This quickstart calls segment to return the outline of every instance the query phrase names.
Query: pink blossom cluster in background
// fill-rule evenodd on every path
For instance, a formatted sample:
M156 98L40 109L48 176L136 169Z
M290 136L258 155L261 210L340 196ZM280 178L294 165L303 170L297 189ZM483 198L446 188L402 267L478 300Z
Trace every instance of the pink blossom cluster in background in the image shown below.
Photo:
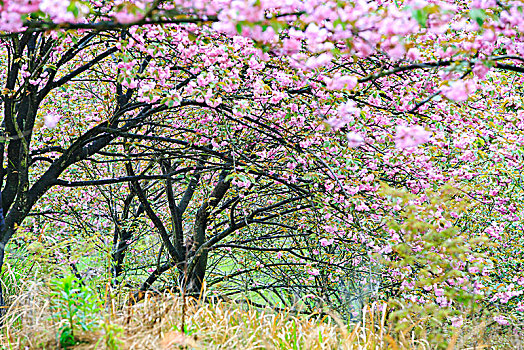
M54 21L59 22L68 22L75 21L75 16L68 9L70 2L69 0L4 0L0 8L0 30L7 31L20 31L23 27L23 22L22 17L27 14L39 11L46 13Z
M431 132L426 131L423 127L418 125L410 127L407 127L402 125L398 125L396 129L395 142L396 148L402 149L410 147L414 147L429 141L431 136Z
M467 81L459 80L457 81L453 81L450 85L445 87L442 89L444 96L454 101L460 102L468 99L468 96L475 92L477 88L476 82L469 80Z
M55 128L57 125L61 117L58 113L49 113L45 115L44 120L44 125L49 128Z

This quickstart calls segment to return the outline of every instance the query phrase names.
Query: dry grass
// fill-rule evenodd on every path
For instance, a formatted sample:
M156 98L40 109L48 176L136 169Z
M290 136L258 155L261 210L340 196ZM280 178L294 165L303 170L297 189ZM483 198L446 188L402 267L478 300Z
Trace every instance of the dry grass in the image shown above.
M172 296L146 298L144 301L131 306L117 307L116 302L110 301L106 307L99 309L100 326L86 332L78 332L77 337L83 342L73 348L75 349L223 349L426 349L432 348L423 334L416 338L413 328L396 334L386 324L386 308L381 311L374 305L366 310L365 322L357 325L346 326L335 317L311 317L297 316L287 312L279 312L257 309L241 303L219 301L204 303L196 301L186 303L187 309L185 315L186 335L179 331L182 321L182 298ZM51 320L50 301L43 297L49 294L45 286L34 284L10 303L6 320L6 329L0 336L0 342L4 349L58 349L57 335L61 322ZM118 339L118 345L112 348L110 343L111 339ZM457 336L451 338L450 349L454 348Z

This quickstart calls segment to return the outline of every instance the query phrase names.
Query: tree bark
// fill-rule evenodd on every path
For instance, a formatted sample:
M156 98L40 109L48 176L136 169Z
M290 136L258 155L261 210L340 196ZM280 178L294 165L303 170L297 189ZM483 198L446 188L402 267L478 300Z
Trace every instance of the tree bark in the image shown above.
M128 243L132 238L132 234L130 230L115 228L115 239L112 256L112 267L113 285L117 285L120 284L119 278L123 271L123 264L125 257L126 251L128 247L129 243Z
M4 239L7 235L5 221L2 207L0 204L0 276L2 276L2 272L4 260L5 252L5 246ZM4 283L0 283L0 322L5 314L5 304L3 287ZM0 203L2 203L2 194L0 190Z
M182 286L190 293L200 293L203 286L207 266L208 254L208 249L203 249L198 256L194 255L206 240L206 232L209 216L211 212L222 200L231 186L231 180L227 178L229 171L224 169L220 174L218 181L208 200L202 204L196 214L193 232L192 255L196 262L192 268L187 269L188 262L185 261L183 274L185 282Z

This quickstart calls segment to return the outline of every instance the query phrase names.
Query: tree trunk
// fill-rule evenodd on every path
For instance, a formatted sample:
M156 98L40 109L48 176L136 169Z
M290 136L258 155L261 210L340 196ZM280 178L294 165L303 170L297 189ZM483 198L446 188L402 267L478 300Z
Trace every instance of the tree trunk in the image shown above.
M207 252L201 254L192 272L189 276L184 276L185 282L184 286L186 293L195 295L201 293L205 276L207 265L207 260L208 256Z
M8 235L7 235L4 215L2 205L0 205L0 276L2 276L2 272L4 260L5 252L5 247L7 243L7 239ZM0 283L0 319L2 319L5 313L5 304L3 286L4 283ZM2 203L2 194L0 190L0 203Z
M5 314L6 310L6 307L4 297L4 292L3 287L4 283L0 283L0 325L3 325L3 318ZM5 245L1 244L0 247L0 276L2 271L4 260Z
M128 247L128 242L132 237L132 233L128 230L115 228L114 239L114 243L112 257L112 269L113 285L117 285L120 284L119 278L123 271L123 264L125 257L126 251Z

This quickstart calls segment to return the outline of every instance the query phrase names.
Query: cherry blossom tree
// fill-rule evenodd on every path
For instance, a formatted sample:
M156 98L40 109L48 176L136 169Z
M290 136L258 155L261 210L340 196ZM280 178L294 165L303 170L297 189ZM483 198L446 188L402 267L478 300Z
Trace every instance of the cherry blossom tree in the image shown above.
M212 127L233 122L263 135L271 134L280 146L292 150L315 170L310 187L323 194L316 208L325 222L322 234L316 237L319 245L358 253L342 262L357 266L364 260L382 270L376 275L386 296L399 296L416 305L430 304L456 311L458 299L473 308L482 297L492 309L523 311L521 261L513 258L523 251L518 241L522 234L522 136L523 9L519 1L288 1L276 4L268 1L200 1L106 2L4 1L0 13L4 34L4 125L7 143L3 145L3 209L7 219L0 241L5 246L44 193L56 185L67 186L75 179L59 177L76 164L105 153L104 148L124 138L170 143L152 132L151 119L163 113L180 112L181 119L169 120L182 132L185 120L198 120L206 131L218 132ZM64 119L49 99L70 84L85 84L89 90L106 89L112 92L106 101L112 106L103 118L85 119L79 130L64 138L63 144L31 149L39 132L60 129ZM125 179L91 180L97 183L127 181L155 226L174 260L177 253L147 204L154 201L141 191L140 180L162 179L169 165L137 174L146 164L127 165ZM340 277L311 264L308 274L328 284L340 284ZM196 145L213 149L213 153L228 145L203 132ZM290 172L297 171L299 162L280 158ZM191 161L207 163L219 156L207 151L207 159L197 157ZM29 171L41 157L48 166ZM293 139L293 129L298 135L307 130L309 137ZM38 130L39 117L47 128ZM495 321L504 325L507 320L498 316ZM226 183L229 173L215 183ZM222 170L229 166L222 157Z

